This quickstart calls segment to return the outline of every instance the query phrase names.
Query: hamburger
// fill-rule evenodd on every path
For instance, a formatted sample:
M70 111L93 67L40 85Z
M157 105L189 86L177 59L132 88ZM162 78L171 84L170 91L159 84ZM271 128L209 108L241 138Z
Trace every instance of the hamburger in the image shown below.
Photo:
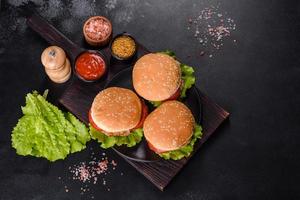
M171 101L167 101L163 103L151 113L147 117L144 122L144 135L147 141L149 148L156 153L162 157L166 159L170 159L177 160L190 155L193 150L193 147L197 139L202 137L202 127L196 124L193 115L187 106L182 103L178 101L173 100Z
M135 90L140 96L149 101L155 106L159 105L164 101L171 100L175 100L179 98L179 97L184 98L186 95L186 90L192 87L195 82L194 71L192 67L180 63L176 60L173 52L167 51L166 52L152 53L147 54L141 57L134 65L132 74L133 84Z
M143 135L142 126L143 128L143 123L148 113L148 109L143 100L138 97L134 92L128 89L117 87L110 87L99 92L94 99L91 108L89 112L89 119L91 131L92 138L97 139L101 143L101 147L108 148L117 145L117 146L124 145L131 147L135 145L141 141Z

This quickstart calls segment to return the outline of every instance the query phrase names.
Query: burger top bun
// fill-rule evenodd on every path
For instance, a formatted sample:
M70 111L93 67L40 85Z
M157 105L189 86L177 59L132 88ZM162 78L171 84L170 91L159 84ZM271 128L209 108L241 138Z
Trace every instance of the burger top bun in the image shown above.
M194 131L195 121L191 111L190 112L189 108L182 103L178 101L166 101L152 112L149 114L144 123L144 135L148 143L150 143L153 147L161 152L165 152L175 150L189 143Z
M128 89L117 87L111 87L101 91L101 92L95 97L91 107L90 114L94 124L106 133L106 132L111 134L115 136L120 135L124 135L124 133L130 134L129 130L134 128L139 122L141 118L142 106L140 98L132 91Z
M152 101L162 101L166 100L172 96L180 87L181 83L181 73L180 64L172 57L162 53L149 53L140 58L135 64L132 73L133 85L136 92L145 99Z

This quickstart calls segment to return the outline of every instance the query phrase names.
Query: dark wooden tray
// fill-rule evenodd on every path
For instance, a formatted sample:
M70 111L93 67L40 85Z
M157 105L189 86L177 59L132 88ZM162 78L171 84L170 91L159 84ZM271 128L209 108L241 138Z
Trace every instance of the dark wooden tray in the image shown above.
M70 86L64 93L60 99L61 104L63 105L85 123L88 123L87 114L88 111L95 95L103 88L104 84L99 83L92 86L84 83L78 80L74 80L74 82ZM141 173L156 186L161 190L163 190L183 167L187 163L190 158L185 158L178 161L164 160L159 161L155 162L139 162L127 159L128 158L123 157L125 160ZM203 137L200 141L196 143L193 155L202 145L215 131L228 116L230 114L215 103L204 94L200 90L199 93L202 105L202 117ZM143 48L139 48L139 52L140 56L148 52ZM115 65L111 64L111 68Z
M87 113L95 96L104 86L109 79L109 78L102 82L91 84L85 83L77 79L76 78L58 101L85 123L88 124ZM176 161L170 161L164 160L156 162L147 163L134 161L123 157L124 159L141 173L161 190L163 190L188 161L191 158L183 159ZM228 117L229 113L227 112L211 100L200 91L199 92L203 109L202 112L202 116L203 138L196 144L194 154L200 147L212 134L221 123ZM127 67L131 67L131 63L124 64L111 60L109 73L107 77L111 77L120 70ZM139 45L138 54L138 58L147 53L150 52L141 45ZM104 51L105 53L109 54L109 51Z
M80 80L73 74L73 76L68 87L58 101L87 125L88 123L87 113L95 96L115 74L121 70L132 66L136 59L149 52L143 45L139 44L138 51L136 57L130 62L125 63L111 59L109 48L102 49L101 52L109 59L110 63L109 69L107 75L97 82L91 83L87 83ZM178 161L171 161L165 160L147 163L130 160L124 157L127 162L135 168L161 190L163 190L188 161L190 158L185 158ZM27 18L27 24L51 44L62 47L67 53L73 64L76 58L84 49L76 45L56 29L48 22L36 13L32 12ZM230 114L224 110L205 95L199 91L202 105L202 117L203 137L200 141L196 143L194 153L199 149L202 145L214 132L227 117Z

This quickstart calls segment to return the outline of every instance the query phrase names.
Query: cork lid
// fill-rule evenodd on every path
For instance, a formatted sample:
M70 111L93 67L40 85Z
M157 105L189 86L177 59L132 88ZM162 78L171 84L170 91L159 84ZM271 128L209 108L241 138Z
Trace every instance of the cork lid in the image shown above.
M57 46L50 46L44 50L41 56L41 61L45 68L52 70L55 70L61 68L65 63L66 59L66 55L63 49Z

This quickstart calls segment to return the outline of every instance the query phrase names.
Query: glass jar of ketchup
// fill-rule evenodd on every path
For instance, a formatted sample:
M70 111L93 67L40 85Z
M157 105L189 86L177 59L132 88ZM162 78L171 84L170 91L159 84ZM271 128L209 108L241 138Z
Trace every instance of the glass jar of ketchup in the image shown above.
M99 53L86 51L78 56L75 63L75 70L78 76L82 79L86 81L95 81L99 79L105 74L106 68L107 67L105 62L103 58Z

